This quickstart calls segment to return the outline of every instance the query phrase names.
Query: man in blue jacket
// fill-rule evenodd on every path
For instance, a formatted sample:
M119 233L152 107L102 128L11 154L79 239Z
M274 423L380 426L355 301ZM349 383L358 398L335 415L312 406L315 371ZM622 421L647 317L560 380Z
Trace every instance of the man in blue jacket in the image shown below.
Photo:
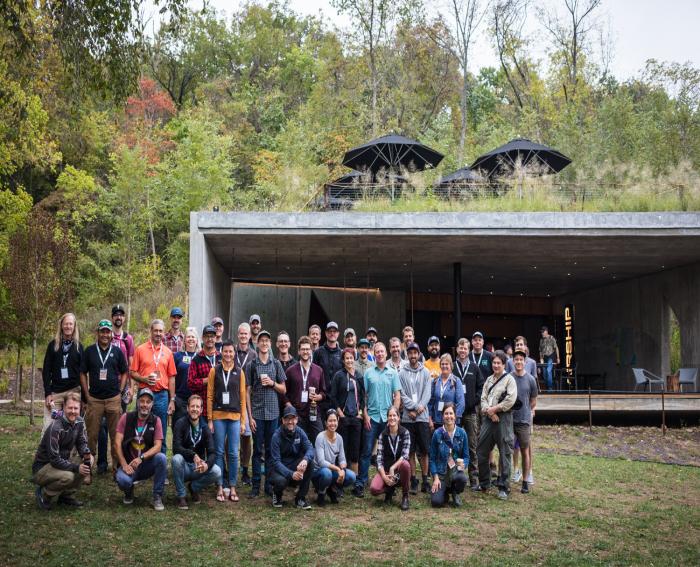
M284 408L282 424L273 434L271 442L271 468L270 481L273 488L272 505L278 509L283 506L282 498L284 489L289 486L298 486L295 501L296 508L307 510L312 509L306 498L314 468L314 449L305 432L297 425L298 417L296 409L291 405Z

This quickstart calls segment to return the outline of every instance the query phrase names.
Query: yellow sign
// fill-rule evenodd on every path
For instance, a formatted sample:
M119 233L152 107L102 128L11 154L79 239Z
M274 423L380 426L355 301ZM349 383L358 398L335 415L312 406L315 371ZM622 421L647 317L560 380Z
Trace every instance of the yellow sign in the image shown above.
M574 355L573 329L574 323L574 306L570 304L565 306L564 311L565 344L565 351L564 370L569 375L573 373L574 363L575 362Z

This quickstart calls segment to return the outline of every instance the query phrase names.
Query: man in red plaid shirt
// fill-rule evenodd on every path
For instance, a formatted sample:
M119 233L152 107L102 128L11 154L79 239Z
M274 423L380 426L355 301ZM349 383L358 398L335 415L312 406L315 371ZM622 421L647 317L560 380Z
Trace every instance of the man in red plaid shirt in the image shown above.
M187 383L192 394L196 394L206 401L207 389L207 380L209 375L210 369L220 362L221 356L216 349L216 329L211 325L206 325L203 329L202 335L203 347L194 357L189 368ZM202 413L202 417L206 419L206 404L203 404Z

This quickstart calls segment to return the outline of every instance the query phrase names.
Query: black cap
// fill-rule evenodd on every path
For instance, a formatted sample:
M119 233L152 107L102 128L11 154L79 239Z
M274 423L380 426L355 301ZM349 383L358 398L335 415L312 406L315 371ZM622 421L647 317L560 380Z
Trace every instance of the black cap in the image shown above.
M479 331L475 331L472 336L471 338L479 337L483 339L484 337L484 335Z
M439 345L440 343L440 339L436 336L431 336L428 340L428 345L433 344L431 343L437 342Z
M202 334L203 336L209 334L216 334L216 330L214 326L210 324L208 324L203 327Z
M415 342L408 343L406 349L407 353L409 350L415 350L419 352L420 354L420 349L419 345Z
M115 304L112 308L112 312L111 310L112 316L113 316L117 313L121 312L123 314L127 313L123 305L119 304Z
M296 409L292 406L286 406L283 411L283 418L285 418L291 416L298 416Z
M371 326L367 329L366 334L369 334L371 332L378 334L377 329L375 327Z
M360 338L357 344L359 346L364 345L370 347L371 345L371 344L369 340L365 338Z
M527 354L522 350L518 349L520 350L515 350L513 353L513 357L517 356L515 355L520 355L524 357L525 358L527 358Z

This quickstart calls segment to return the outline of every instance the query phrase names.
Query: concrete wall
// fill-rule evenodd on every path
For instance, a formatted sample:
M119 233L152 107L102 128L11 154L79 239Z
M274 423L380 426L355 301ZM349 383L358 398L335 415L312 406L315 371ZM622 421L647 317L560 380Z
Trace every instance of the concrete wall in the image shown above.
M693 264L567 296L557 298L561 312L565 303L573 303L575 307L575 327L574 346L579 373L607 373L606 389L631 390L635 386L631 368L640 367L664 377L670 372L669 346L669 307L673 309L678 319L681 332L681 367L700 367L700 268L700 264ZM563 337L557 337L561 351L563 352Z
M263 327L273 334L283 329L290 333L293 342L308 331L308 318L312 289L269 285L234 284L232 288L231 317L233 333L240 322L247 321L251 314L256 313L261 316ZM406 311L404 292L370 292L368 303L366 291L348 291L315 288L313 291L329 318L337 322L342 332L347 327L352 327L358 335L364 336L367 326L365 320L368 311L369 324L378 328L380 339L386 339L390 336L399 333L403 325Z

